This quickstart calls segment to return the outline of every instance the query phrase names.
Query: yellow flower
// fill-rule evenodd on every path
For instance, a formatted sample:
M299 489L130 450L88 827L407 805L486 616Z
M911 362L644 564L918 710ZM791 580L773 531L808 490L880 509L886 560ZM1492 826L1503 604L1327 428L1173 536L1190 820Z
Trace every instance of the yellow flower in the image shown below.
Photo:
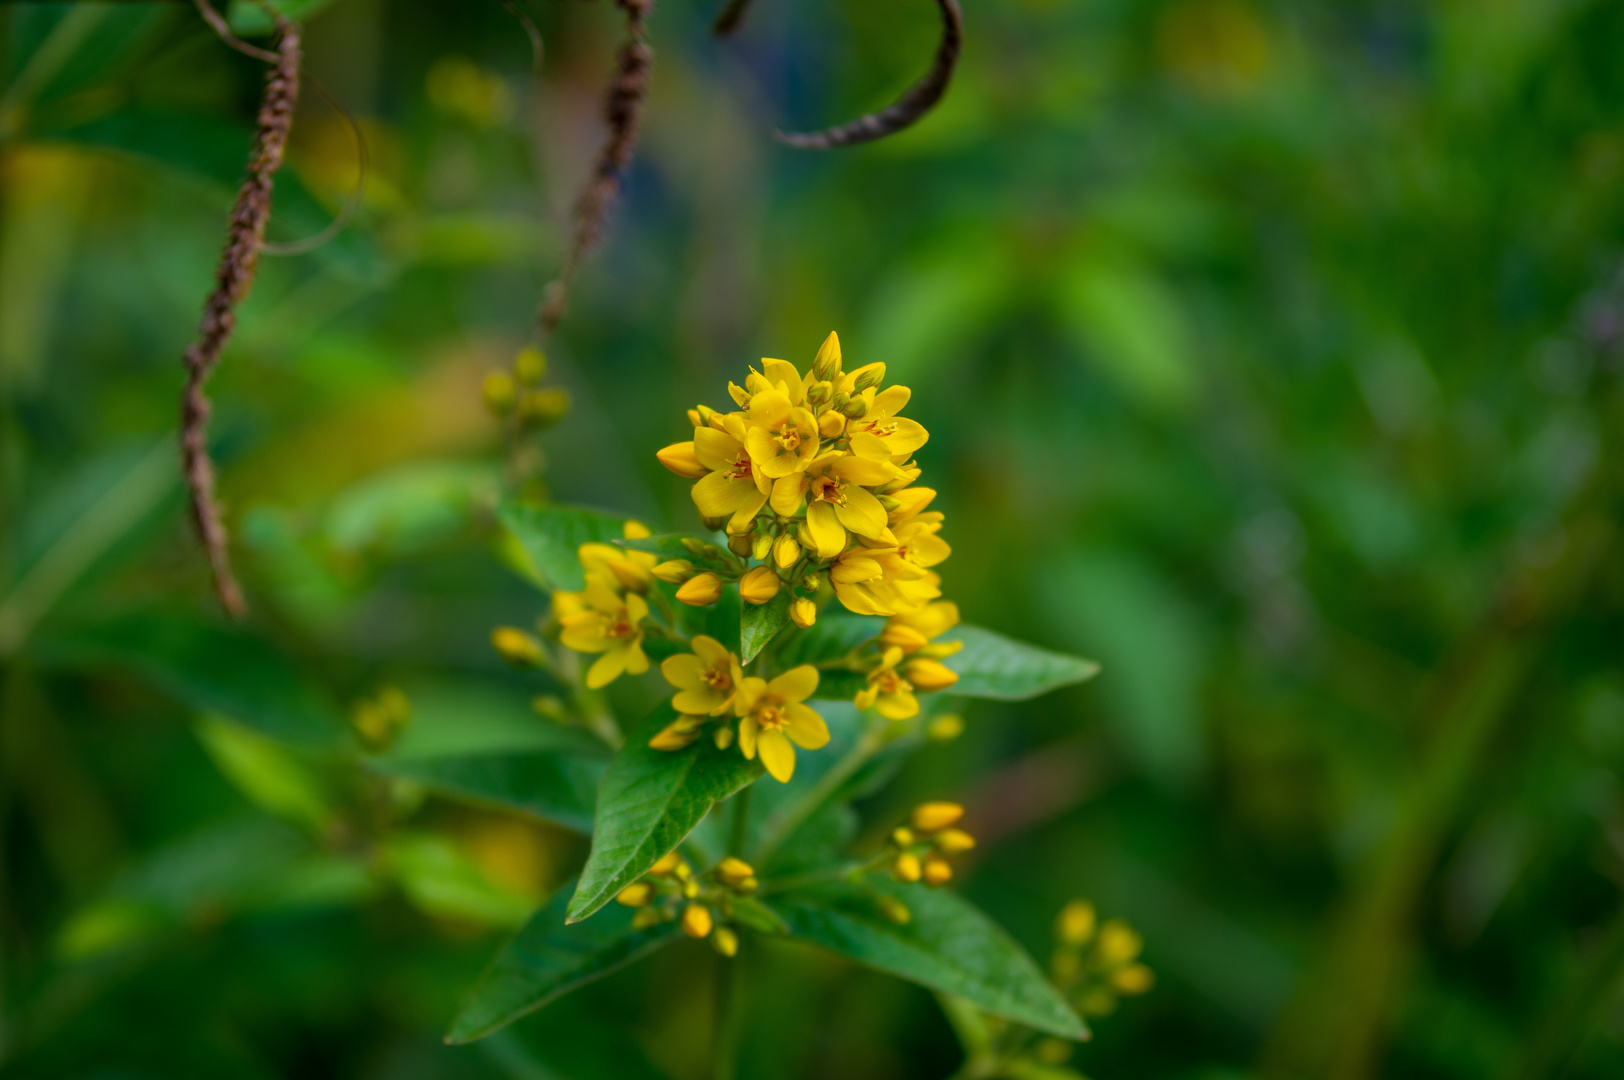
M889 616L917 610L930 600L940 595L939 576L899 556L893 547L870 548L858 546L842 554L830 569L830 579L837 597L848 610L858 614L883 615Z
M654 582L652 570L660 561L658 556L647 552L623 550L608 544L590 543L579 546L578 556L587 575L595 575L606 581L613 581L620 589L645 594Z
M814 625L817 615L817 607L813 600L803 597L793 599L790 610L791 618L795 625L804 629Z
M727 531L737 533L749 532L755 516L767 499L773 481L757 470L745 445L747 434L742 414L730 414L721 418L725 428L696 428L694 444L697 459L710 471L693 486L692 497L701 515L707 518L730 518Z
M951 547L937 535L941 527L940 523L916 519L895 526L893 533L896 539L896 552L898 557L920 568L931 568L946 560L951 554Z
M956 605L948 600L926 605L915 612L891 616L880 636L882 645L899 647L904 653L911 654L923 648L932 640L958 624L960 616Z
M885 652L878 667L868 673L867 687L856 695L855 704L860 709L875 708L885 719L900 720L910 718L918 713L919 705L912 686L896 669L903 658L902 649L892 647Z
M690 606L705 606L716 602L720 597L723 583L715 573L705 572L691 578L679 587L675 595L677 600Z
M706 476L710 470L697 459L694 441L669 445L656 452L656 457L665 468L679 476L691 479L697 479Z
M834 558L846 547L848 530L862 537L878 538L888 529L885 506L865 487L885 483L896 475L897 469L888 462L880 462L832 451L812 460L805 470L774 480L771 497L773 511L784 517L795 516L805 502L807 532L813 542L811 546L820 559Z
M845 426L853 453L872 460L904 462L928 440L928 431L916 421L894 415L907 404L911 395L910 389L903 386L893 386L875 395L860 419L851 421Z
M817 420L810 411L792 402L790 394L780 386L753 396L746 414L748 425L745 444L758 472L767 477L777 479L806 468L819 450L819 430ZM796 374L794 384L798 390L801 382Z
M586 589L579 593L554 593L554 608L562 627L561 641L576 652L603 654L589 668L586 681L590 688L601 688L626 672L639 675L649 669L649 661L642 649L643 631L639 626L650 610L646 601L634 592L621 598L606 580L596 575L588 575Z
M758 752L768 771L778 780L786 782L792 777L795 761L794 744L813 751L826 745L830 738L828 728L820 715L803 703L817 689L818 671L810 665L801 665L768 681L755 677L746 677L740 685L733 705L739 718L739 746L747 759L754 759Z
M700 634L691 640L695 652L674 655L662 661L661 670L668 682L678 690L672 700L673 707L683 714L722 715L732 703L743 676L738 658L713 638Z
M774 598L780 590L782 583L777 573L766 565L755 567L744 575L739 584L741 598L754 605L765 604Z

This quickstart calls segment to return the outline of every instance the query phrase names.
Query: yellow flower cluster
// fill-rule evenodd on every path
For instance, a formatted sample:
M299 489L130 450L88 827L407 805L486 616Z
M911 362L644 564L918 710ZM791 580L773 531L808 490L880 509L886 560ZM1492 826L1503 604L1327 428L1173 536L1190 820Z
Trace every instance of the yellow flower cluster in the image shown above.
M577 549L585 575L585 588L579 592L554 592L552 600L553 617L560 626L562 644L575 651L598 656L586 673L586 686L599 689L625 673L642 674L650 668L649 660L642 647L645 633L642 624L650 612L646 597L655 582L652 572L658 557L643 552L623 550L607 544L590 543ZM628 540L650 536L649 530L638 522L627 522L622 531Z
M738 932L726 923L734 919L737 907L748 902L759 886L753 867L732 855L721 860L712 870L697 875L690 864L674 850L658 860L640 880L623 888L616 898L621 905L637 909L632 925L639 930L675 920L686 935L698 939L709 938L716 951L729 958L737 954Z
M695 438L659 450L659 461L673 473L696 480L691 495L707 526L726 530L732 552L760 563L739 579L741 594L747 602L763 605L787 587L792 595L791 616L799 626L811 625L816 615L815 595L826 578L840 602L854 613L888 616L916 612L941 594L939 577L932 569L951 553L939 534L943 515L927 509L936 492L912 486L921 474L912 457L929 436L918 422L900 415L912 392L905 386L882 387L886 365L876 362L845 373L837 335L831 332L804 376L791 362L768 358L739 385L728 385L737 410L725 413L701 406L689 411ZM694 604L714 603L724 582L708 571L684 580L677 599Z
M888 841L890 852L890 872L896 880L903 883L923 882L928 887L939 887L951 880L953 873L948 858L972 850L976 843L970 834L956 827L964 812L962 805L949 802L931 802L916 807L907 824L893 830Z
M1124 920L1115 917L1100 924L1093 904L1087 900L1076 899L1069 902L1058 915L1055 926L1056 948L1050 963L1055 984L1067 992L1084 1015L1102 1016L1114 1011L1120 997L1141 995L1154 987L1154 971L1137 960L1144 944L1142 936Z

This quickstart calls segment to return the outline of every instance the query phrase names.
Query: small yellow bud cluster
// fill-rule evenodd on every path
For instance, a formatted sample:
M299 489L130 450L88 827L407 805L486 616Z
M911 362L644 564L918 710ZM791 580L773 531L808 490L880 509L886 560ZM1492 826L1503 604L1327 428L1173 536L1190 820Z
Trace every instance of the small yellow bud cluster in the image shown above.
M580 592L553 592L551 613L563 645L576 652L598 656L586 673L586 686L599 689L625 674L643 674L651 665L642 647L648 629L644 624L651 610L646 598L654 587L659 560L657 555L604 543L586 543L576 551L584 572L585 586ZM497 647L510 662L520 663L526 655L520 639L508 635L506 648L499 642ZM627 521L622 528L625 540L646 539L651 531L638 521Z
M483 379L483 393L487 407L494 416L505 419L511 416L521 428L538 428L550 426L558 421L567 413L570 403L569 394L561 388L540 388L547 369L545 356L536 346L528 346L517 353L510 369L490 371Z
M637 909L632 925L639 930L674 921L687 936L697 939L708 939L719 954L730 958L738 953L739 935L732 923L735 902L752 895L760 885L751 866L738 858L728 856L709 871L698 875L681 855L674 851L660 858L639 881L625 887L616 897L618 904Z
M953 872L949 859L973 849L976 842L971 835L956 826L965 811L961 805L948 802L930 802L916 807L907 824L894 829L888 839L888 861L891 875L895 880L907 884L921 882L929 887L940 887L952 880Z
M1058 914L1055 927L1056 947L1050 962L1055 984L1069 995L1082 1013L1089 1016L1105 1016L1115 1010L1120 997L1140 995L1151 990L1155 981L1153 970L1137 960L1143 946L1143 937L1124 920L1115 918L1099 923L1094 905L1085 899L1074 899Z
M407 696L396 686L381 687L373 697L359 699L352 707L350 714L351 726L367 751L378 752L386 751L404 730L410 720L411 708Z
M921 709L916 694L943 690L957 683L959 676L940 661L962 649L962 642L936 642L932 640L958 624L959 614L955 604L945 601L929 603L916 612L892 616L874 643L858 650L858 658L869 664L865 688L856 695L855 702L860 709L874 708L887 719L903 720L916 716Z

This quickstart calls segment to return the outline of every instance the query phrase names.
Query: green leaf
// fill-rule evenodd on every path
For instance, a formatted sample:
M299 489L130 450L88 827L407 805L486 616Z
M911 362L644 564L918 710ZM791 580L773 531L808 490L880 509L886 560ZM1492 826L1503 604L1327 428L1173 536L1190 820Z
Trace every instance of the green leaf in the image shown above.
M583 543L603 543L623 538L625 518L592 509L555 505L539 506L508 498L499 504L497 518L519 543L551 588L566 591L580 591L585 585L584 573L576 551Z
M790 589L782 589L766 604L745 604L741 615L740 654L742 663L749 664L788 622L792 596Z
M787 925L778 914L762 902L751 897L735 897L730 901L733 919L739 924L764 933L785 933L788 929Z
M721 751L706 737L677 752L650 748L647 741L678 714L664 701L628 738L609 765L599 790L591 853L566 913L571 924L591 915L683 840L715 804L754 781L764 771L759 761L747 761L735 746Z
M592 830L594 797L605 767L602 760L547 751L533 751L398 761L380 759L372 764L378 771L419 782L434 791L474 802L508 807L586 834Z
M1088 1028L1020 946L978 909L952 892L902 885L872 877L870 887L905 904L913 916L907 925L897 925L881 915L875 895L866 889L844 883L831 883L773 899L772 904L789 926L791 935L890 974L969 1001L986 1012L1068 1039L1087 1039Z
M711 539L680 534L662 534L638 539L621 538L614 541L616 545L627 549L658 555L663 561L680 560L689 562L698 570L723 571L731 574L741 572L744 563Z
M885 618L837 612L823 612L812 626L801 630L785 642L777 656L779 663L786 667L809 663L815 665L841 660L865 642L876 638L885 626Z
M250 729L219 716L205 715L194 724L197 736L218 769L247 797L265 810L319 831L332 819L331 799L308 765L283 746Z
M867 687L866 676L856 672L836 669L835 670L821 670L819 684L812 696L815 699L831 701L853 701L858 693Z
M577 987L604 976L659 948L678 934L676 924L667 922L642 931L632 928L633 910L617 904L587 924L567 925L565 921L566 903L571 891L566 884L549 903L531 917L517 936L502 949L480 980L446 1036L447 1043L462 1044L484 1037Z
M382 868L397 881L409 901L422 912L433 916L511 929L521 926L533 908L533 900L494 882L464 851L446 836L424 832L396 832L387 839L383 851Z
M945 640L959 639L964 647L943 662L961 677L950 692L966 696L1002 700L1026 700L1062 686L1088 680L1098 673L1099 665L1091 660L1053 652L1012 639L978 626L962 625L945 636Z

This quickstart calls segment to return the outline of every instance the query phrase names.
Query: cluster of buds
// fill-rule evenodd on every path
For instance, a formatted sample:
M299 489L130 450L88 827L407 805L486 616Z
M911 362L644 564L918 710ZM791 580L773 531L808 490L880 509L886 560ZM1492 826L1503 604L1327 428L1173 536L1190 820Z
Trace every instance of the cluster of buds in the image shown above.
M948 802L929 802L916 807L910 816L908 823L893 830L888 839L887 860L892 877L899 882L909 884L920 882L932 889L947 884L954 876L949 859L975 848L975 839L969 834L956 826L965 811L961 805Z
M754 894L760 885L751 866L738 858L727 857L710 870L698 875L680 854L674 851L659 859L639 881L625 887L616 897L618 903L636 909L632 926L640 930L675 920L685 934L696 939L708 939L718 953L729 958L737 954L739 934L732 924L735 903Z
M404 692L391 684L380 688L376 694L356 701L351 709L350 718L352 728L367 751L385 752L406 728L411 716L410 702Z
M1143 937L1124 920L1115 918L1099 923L1094 905L1087 900L1077 899L1069 902L1058 915L1055 928L1056 948L1051 960L1051 970L1056 985L1067 994L1085 1016L1104 1016L1114 1011L1121 997L1143 995L1155 985L1153 969L1137 961L1143 946Z
M537 347L527 346L517 354L510 369L487 372L483 382L484 397L488 410L498 418L506 419L512 417L521 429L546 427L556 423L567 413L570 403L568 392L560 388L543 388L539 385L545 377L547 368L545 356Z
M953 602L941 601L927 604L916 612L891 616L879 637L859 648L855 654L857 666L865 673L866 687L856 695L855 704L861 709L875 708L883 717L894 720L910 719L921 711L916 694L943 690L957 683L959 676L940 661L962 649L962 642L936 642L932 640L957 625L960 612Z

